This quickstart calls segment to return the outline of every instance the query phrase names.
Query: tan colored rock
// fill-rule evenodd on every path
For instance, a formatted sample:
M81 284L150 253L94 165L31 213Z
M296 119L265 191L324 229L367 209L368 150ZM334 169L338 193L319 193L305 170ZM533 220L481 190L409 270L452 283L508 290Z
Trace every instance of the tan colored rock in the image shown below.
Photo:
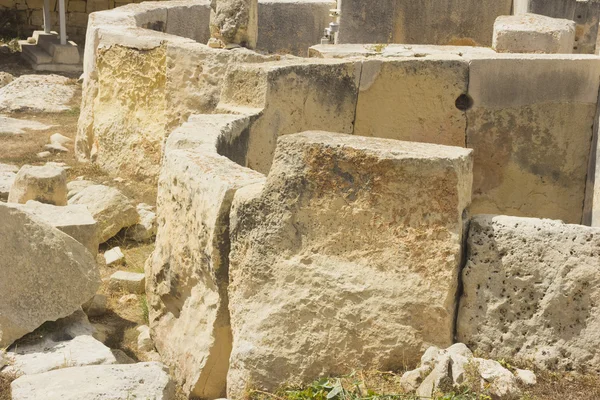
M307 383L320 376L342 375L357 367L390 370L417 361L422 351L432 344L451 345L463 225L463 214L470 201L471 185L471 157L469 149L320 132L306 132L279 138L274 162L264 185L258 184L238 190L232 206L229 304L234 341L227 384L229 398L240 398L245 390L255 388L269 390L288 385Z
M597 370L600 366L600 337L596 334L600 329L600 315L594 306L600 301L600 262L598 256L600 241L600 229L565 224L559 221L499 216L482 215L472 219L468 239L468 259L463 272L464 293L461 298L457 324L458 340L496 359L502 358L532 361L540 368L579 369Z
M145 275L142 273L138 273L122 271L117 271L111 275L109 284L109 288L114 291L122 291L130 293L140 294L144 294L145 288Z
M468 62L459 56L441 55L422 58L388 59L384 58L372 59L363 62L356 114L354 134L359 135L464 147L467 121L464 111L457 108L455 104L458 98L468 91Z
M0 201L7 201L10 190L15 179L17 173L19 169L16 165L6 164L0 163Z
M258 36L258 0L211 0L211 6L210 29L211 37L219 41L222 47L228 48L237 46L246 47L252 49L256 48Z
M62 112L71 109L69 103L76 90L76 86L70 82L69 78L57 75L22 75L0 89L0 112L19 112L23 111L36 112Z
M56 206L35 201L30 200L19 208L39 218L49 225L57 228L75 239L86 247L92 255L97 254L98 250L97 225L91 214L85 206L81 205Z
M14 76L9 73L5 72L0 72L0 88L5 86L14 80Z
M26 375L19 378L11 384L13 400L37 400L43 398L47 400L71 400L92 399L96 400L131 399L175 400L175 388L168 375L168 371L162 364L155 362L121 365L105 365L67 368L34 375Z
M600 71L600 61L594 56L499 54L493 57L470 55L469 94L473 100L473 107L467 111L467 147L474 149L474 173L472 213L513 215L518 216L560 219L569 223L581 223L582 219L592 132L596 117Z
M25 204L30 200L34 200L40 202L64 207L67 203L66 170L60 167L48 166L37 166L25 165L19 170L11 187L7 202Z
M0 115L0 133L2 134L19 135L31 130L32 131L40 131L45 130L50 128L52 126L37 121L20 119L8 117Z
M546 16L528 13L519 15L507 16L501 16L497 18L494 24L494 33L492 46L497 52L514 53L558 53L569 54L573 53L573 48L575 44L575 37L576 25L574 21L566 19L551 18Z
M69 199L69 204L75 205L77 204L86 206L96 221L98 226L98 242L103 243L117 234L121 229L137 224L139 216L134 206L128 198L117 189L102 185L93 185L87 187Z
M0 241L0 248L4 249L0 258L0 270L2 274L0 281L0 292L2 296L0 303L0 347L6 347L22 336L32 331L47 321L52 321L68 316L78 309L80 305L95 294L100 285L99 272L94 258L84 246L71 237L23 211L11 206L0 204L0 219L3 225Z
M247 119L237 115L201 115L191 117L189 121L169 136L159 181L157 207L159 225L155 250L146 265L147 291L151 327L154 343L162 358L172 369L185 394L205 398L219 398L225 395L227 373L232 340L227 301L229 239L228 234L229 211L235 192L241 187L264 179L262 175L238 165L225 157L218 155L216 150L218 143L236 143L247 126Z

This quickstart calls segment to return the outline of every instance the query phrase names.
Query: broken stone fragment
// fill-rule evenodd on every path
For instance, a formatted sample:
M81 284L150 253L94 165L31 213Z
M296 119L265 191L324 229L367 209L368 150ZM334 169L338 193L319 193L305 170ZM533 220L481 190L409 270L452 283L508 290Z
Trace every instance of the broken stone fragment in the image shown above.
M4 249L0 258L0 270L3 274L0 283L0 348L7 347L16 340L37 328L46 321L53 321L70 315L95 294L100 285L100 276L94 257L83 245L71 237L21 209L0 203L0 217L3 227L0 237L0 249Z
M168 370L161 364L156 362L121 365L102 365L68 368L32 375L25 375L12 382L11 387L13 400L69 400L92 399L102 400L115 399L137 399L170 400L174 399L175 393L175 388L169 377Z
M50 136L50 143L52 144L59 145L65 147L69 146L73 143L72 139L59 133L56 133Z
M67 197L69 200L78 193L84 189L90 186L92 186L98 184L92 181L81 179L77 179L67 183L67 191L68 189Z
M0 200L5 202L8 198L9 193L19 168L15 165L5 164L0 163Z
M43 166L37 166L25 165L20 169L15 178L8 197L8 202L13 203L19 203L23 204L30 200L35 200L40 202L60 206L67 205L66 171L64 168L47 165Z
M105 261L107 266L110 266L114 264L119 263L124 260L125 257L120 248L121 247L115 247L105 252L104 255Z
M245 47L252 49L256 48L258 36L258 0L211 0L211 7L210 30L212 39L209 43L211 47L220 47L224 48ZM216 46L217 42L221 46Z
M143 242L151 239L156 235L157 227L156 214L152 206L140 202L136 207L139 217L139 222L126 230L125 234L126 238L139 242Z
M0 72L0 88L5 86L14 80L14 76L9 73L5 72Z
M69 204L81 204L87 207L98 224L98 242L103 243L117 234L122 229L137 224L139 217L137 211L129 199L117 189L102 185L93 185L85 188L75 195L69 200Z
M66 147L62 145L54 143L50 143L52 144L47 144L44 146L44 150L53 153L65 153L69 151L70 150Z
M149 327L145 325L136 328L139 333L137 341L138 350L142 352L149 352L154 351L154 345L151 336Z
M529 370L517 369L516 370L514 374L515 374L515 376L520 383L526 386L532 386L536 384L537 383L537 379L535 373Z
M138 273L122 271L118 271L111 275L109 284L109 288L114 291L122 290L123 291L134 294L143 294L145 291L145 275L142 273Z

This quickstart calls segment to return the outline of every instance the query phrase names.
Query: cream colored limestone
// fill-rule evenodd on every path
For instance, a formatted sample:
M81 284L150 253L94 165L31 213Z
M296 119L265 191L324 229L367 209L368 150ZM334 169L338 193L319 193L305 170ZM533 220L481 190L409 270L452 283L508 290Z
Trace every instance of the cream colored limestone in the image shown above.
M597 371L600 367L600 338L597 333L600 329L600 314L595 306L600 300L600 253L600 230L578 225L567 225L559 221L501 216L483 215L473 218L468 237L468 258L463 273L464 292L461 298L458 317L458 340L492 357L531 361L541 368Z
M59 206L65 206L67 202L66 170L63 168L49 165L39 166L24 165L18 172L12 185L8 197L8 202L24 204L31 200Z
M222 149L234 158L236 154L245 153L244 132L249 124L247 118L233 115L201 115L191 117L189 121L170 135L168 139L159 181L157 210L159 226L155 250L146 265L147 291L150 313L150 324L155 345L163 360L171 367L185 394L206 398L218 398L225 396L226 380L232 339L229 318L227 289L229 262L229 209L237 188L263 179L262 175L242 167L217 153L217 149Z
M218 41L220 47L228 48L235 47L246 47L252 49L256 48L258 36L258 0L211 0L211 6L210 31L212 40Z
M2 276L0 280L0 347L7 347L16 340L37 328L46 321L53 321L70 315L95 294L100 285L100 277L94 257L84 246L66 234L48 225L41 220L17 208L0 203L0 219L2 223L0 269Z
M333 376L349 373L355 367L388 370L416 361L429 345L449 346L452 342L464 215L471 195L471 150L454 147L378 139L323 132L307 132L280 137L273 165L265 182L237 190L231 213L231 249L229 275L229 306L234 341L227 384L228 398L241 398L246 390L254 388L270 390L289 384L307 383L320 376Z

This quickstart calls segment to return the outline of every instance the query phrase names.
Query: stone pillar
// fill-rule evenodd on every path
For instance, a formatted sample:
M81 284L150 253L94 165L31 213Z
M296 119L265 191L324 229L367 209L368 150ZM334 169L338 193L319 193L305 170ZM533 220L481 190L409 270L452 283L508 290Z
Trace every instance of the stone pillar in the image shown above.
M211 38L208 44L212 47L228 48L243 47L254 49L256 46L258 34L258 0L212 0L211 5L211 17L210 24Z
M65 0L59 0L59 10L60 32L60 41L61 45L66 45L66 19L65 4Z
M51 32L51 27L50 6L50 0L44 0L43 12L44 24L44 32L48 34Z

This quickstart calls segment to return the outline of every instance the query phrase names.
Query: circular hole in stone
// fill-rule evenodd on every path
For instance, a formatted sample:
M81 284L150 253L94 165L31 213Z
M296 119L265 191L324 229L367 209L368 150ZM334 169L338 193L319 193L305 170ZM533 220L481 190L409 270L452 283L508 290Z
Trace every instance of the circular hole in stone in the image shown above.
M462 111L466 111L470 109L473 105L473 99L467 94L462 94L456 99L455 104L456 108Z

